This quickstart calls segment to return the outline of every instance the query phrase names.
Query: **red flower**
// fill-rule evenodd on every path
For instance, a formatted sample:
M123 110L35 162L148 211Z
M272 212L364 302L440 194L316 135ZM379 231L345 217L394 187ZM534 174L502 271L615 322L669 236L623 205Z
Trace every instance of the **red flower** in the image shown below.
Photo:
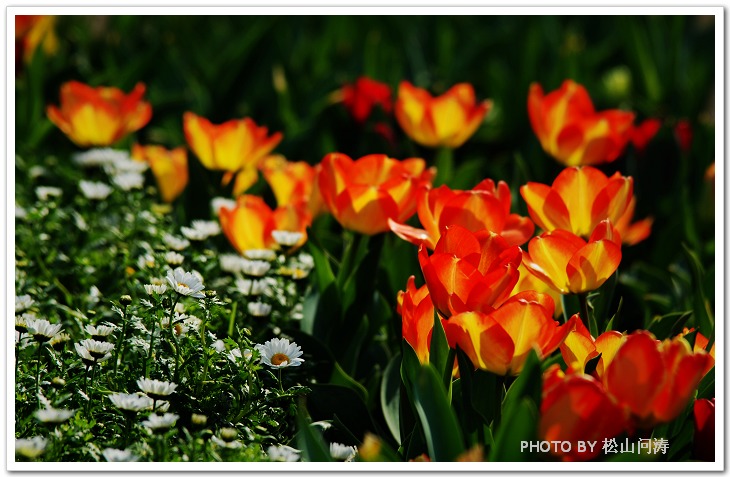
M385 113L391 114L392 108L391 89L388 85L363 76L358 78L353 84L348 84L342 87L342 95L344 104L355 120L361 123L365 122L376 105L380 105Z
M700 460L715 462L715 398L709 399L700 399L696 400L693 407L694 425L695 430L694 437L694 456Z
M691 148L693 136L693 130L691 125L689 121L685 119L682 119L675 124L674 133L676 138L682 152L687 153Z
M648 118L638 125L632 127L630 131L630 140L636 149L641 152L645 149L649 142L658 132L661 126L661 122L659 120L652 118Z
M425 285L417 289L415 285L415 277L411 276L408 280L406 290L398 292L397 301L397 312L402 316L402 336L409 343L416 353L421 363L425 364L429 362L431 335L434 323L434 306L431 300L427 286Z

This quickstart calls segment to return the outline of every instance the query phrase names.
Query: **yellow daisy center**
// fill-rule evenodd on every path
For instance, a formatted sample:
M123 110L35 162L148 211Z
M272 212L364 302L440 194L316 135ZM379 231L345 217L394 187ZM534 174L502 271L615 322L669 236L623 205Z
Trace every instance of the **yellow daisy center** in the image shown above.
M177 283L178 287L180 287L188 289L190 288L187 284L180 282Z
M272 365L279 365L285 363L289 363L290 361L289 357L285 354L281 353L277 353L272 356L271 361Z

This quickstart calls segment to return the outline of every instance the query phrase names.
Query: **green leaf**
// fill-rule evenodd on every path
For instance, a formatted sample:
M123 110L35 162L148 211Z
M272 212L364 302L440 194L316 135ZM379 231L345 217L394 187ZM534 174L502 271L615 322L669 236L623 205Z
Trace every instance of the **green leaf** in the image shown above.
M401 438L400 417L399 413L400 407L400 388L401 380L400 375L401 355L397 353L390 361L386 367L382 379L380 393L380 402L382 411L386 422L392 434L399 445L401 444Z
M533 441L537 439L537 424L539 420L538 404L529 397L523 397L518 400L514 400L504 414L501 424L496 432L493 450L490 454L490 461L520 461L529 460L533 454L525 454L520 451L522 441Z
M714 319L710 310L709 305L704 292L703 281L704 271L696 253L689 249L686 244L682 244L682 248L690 263L692 275L692 283L694 291L693 301L695 317L695 324L703 335L714 341Z
M456 417L449 404L447 396L437 372L430 364L419 368L413 387L414 404L421 424L423 428L430 457L435 461L453 461L464 452L463 439Z
M335 281L335 276L333 272L329 261L321 248L314 244L314 240L309 240L307 244L308 253L313 257L315 275L317 284L320 291L324 291L329 285Z
M367 431L377 435L381 434L379 427L374 422L365 402L361 399L359 394L350 388L334 384L310 384L311 392L308 397L309 412L313 420L333 420L335 415L350 434L361 438Z
M518 405L522 398L530 398L539 406L541 401L542 387L542 373L539 359L535 351L531 350L523 367L522 371L518 377L508 390L502 405L502 411L503 415L509 414L514 406Z
M335 362L330 380L330 384L335 384L349 388L356 392L364 402L368 402L368 392L364 386L355 380L342 369L339 363Z
M302 459L311 462L333 462L329 450L329 449L321 435L311 424L311 420L306 412L304 400L300 400L298 408L297 419L298 432L297 433L297 446L302 452Z
M455 356L455 352L451 350L448 344L443 326L439 317L438 313L434 312L434 322L430 345L430 350L429 361L443 377L442 380L450 398L453 366Z
M713 367L704 377L701 381L698 387L698 399L701 398L710 399L715 397L715 367Z

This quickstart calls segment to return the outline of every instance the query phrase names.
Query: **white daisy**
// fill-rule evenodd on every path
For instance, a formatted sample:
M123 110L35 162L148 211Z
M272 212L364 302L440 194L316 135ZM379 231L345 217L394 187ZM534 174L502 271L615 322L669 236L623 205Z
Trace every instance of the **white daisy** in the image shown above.
M114 331L115 327L111 326L101 325L98 326L86 325L85 329L88 334L91 335L92 339L98 341L106 341L107 337Z
M259 260L248 260L244 259L242 270L244 274L254 277L262 277L269 271L271 267L271 263L267 261Z
M30 308L34 305L34 300L28 295L21 295L15 297L15 313L19 313L25 311Z
M204 289L204 287L201 280L192 273L184 271L183 269L178 267L174 270L169 271L166 277L171 287L178 293L185 296L191 296L195 298L204 298L204 294L200 291Z
M302 268L312 270L314 267L314 259L310 254L301 252L297 257L297 261Z
M168 234L164 234L162 239L166 246L173 250L178 251L182 251L190 245L189 241L183 238L176 237L172 235Z
M81 191L86 198L93 200L104 200L110 195L113 190L110 186L101 182L88 181L82 180L79 184Z
M271 288L269 282L264 280L238 279L235 282L236 289L242 294L246 296L257 296L268 293Z
M164 284L157 285L151 284L145 284L144 287L147 294L150 295L156 294L161 295L165 293L168 287Z
M107 462L135 462L139 460L139 457L135 455L129 450L120 450L112 448L107 448L102 452L102 456L106 459Z
M221 208L224 207L231 210L235 209L237 205L236 201L232 199L220 197L216 197L211 200L211 205L212 211L214 215L218 216Z
M275 368L280 368L292 366L300 366L304 360L300 357L303 353L298 345L294 342L290 343L288 339L273 338L262 345L257 343L256 348L260 354L262 363Z
M250 249L243 252L244 257L250 260L257 260L272 261L276 258L276 254L273 250L265 249Z
M125 157L120 155L114 158L115 159L104 168L109 175L116 175L129 172L141 174L149 168L149 164L144 161L139 161L131 159L128 155Z
M280 230L274 230L271 234L274 239L278 245L285 247L291 247L295 245L302 239L304 235L300 232L296 232Z
M49 341L57 335L62 330L62 324L52 324L48 321L43 319L35 319L29 329L29 333L33 336L36 341L43 343Z
M240 273L243 271L243 267L246 260L238 255L232 254L221 254L219 258L220 267L222 271L230 273Z
M15 444L15 449L16 455L20 455L29 459L33 459L36 458L45 452L48 443L47 439L41 436L36 436L29 439L16 439Z
M41 422L47 424L59 424L66 421L75 414L74 410L61 409L57 409L49 407L50 408L35 411L34 416Z
M112 178L113 183L121 189L125 191L129 191L133 189L141 189L144 184L144 175L136 172L125 172L120 174L114 175Z
M176 391L177 384L153 379L141 378L137 380L138 387L152 399L157 400L163 399Z
M35 315L30 313L24 313L21 315L15 315L15 330L20 333L28 333L30 328L32 328L32 324L36 319Z
M154 401L148 396L140 394L114 393L108 396L108 397L112 404L121 410L131 412L137 412L151 410Z
M40 186L35 189L36 196L42 201L47 201L51 197L60 197L62 194L62 189L56 187Z
M114 344L102 341L98 341L94 339L87 339L80 341L81 346L87 349L89 353L94 359L98 360L108 354L113 350L115 346Z
M271 461L280 462L294 462L299 461L301 451L286 445L281 445L277 446L269 446L266 451L268 456Z
M221 233L221 228L218 222L216 221L193 220L191 223L192 228L208 236L208 237L217 235Z
M250 315L257 317L264 317L269 315L272 310L272 306L269 304L261 302L249 302L247 305L247 310Z
M129 154L127 151L117 150L109 148L94 148L84 152L77 153L72 156L74 162L83 167L103 166L105 165L112 164L117 161L125 160L129 159Z
M167 430L175 424L179 418L179 416L175 414L170 413L166 413L162 415L155 414L151 414L146 421L143 421L142 424L153 432L158 433L163 432Z
M330 453L332 458L337 461L341 461L348 462L352 461L357 453L357 449L353 446L347 446L342 444L336 443L330 443Z
M223 341L219 339L212 343L211 346L216 352L221 353L225 352L227 350Z
M202 241L207 239L208 235L201 231L191 227L181 226L180 230L183 236L188 239L195 241Z
M111 354L108 353L98 358L92 355L88 349L84 346L76 342L74 345L77 352L81 358L84 363L89 366L106 361L111 358Z
M27 211L22 207L17 204L15 204L15 218L18 219L22 219L20 220L27 218Z
M170 251L165 254L165 258L166 262L170 265L179 265L183 263L184 257L183 255L173 251Z
M137 262L137 267L140 269L144 269L153 268L156 262L154 256L150 254L146 254L138 257Z
M211 441L217 446L229 449L239 449L244 445L239 441L235 440L231 441L227 441L218 437L214 435L211 437Z

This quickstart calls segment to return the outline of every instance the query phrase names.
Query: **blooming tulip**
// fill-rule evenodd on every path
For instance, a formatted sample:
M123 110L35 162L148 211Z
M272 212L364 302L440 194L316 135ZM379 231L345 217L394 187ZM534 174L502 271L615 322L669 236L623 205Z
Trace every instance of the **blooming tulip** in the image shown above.
M433 254L429 256L424 244L419 248L418 257L431 297L439 313L445 318L458 313L473 311L490 312L506 300L518 280L518 267L522 258L521 249L516 246L509 246L505 239L494 233L484 230L474 233L458 225L448 226L436 245Z
M566 80L559 89L545 95L541 86L535 82L531 85L528 100L528 112L532 127L544 150L560 162L568 166L599 164L614 161L620 155L628 140L634 117L633 113L616 110L596 112L588 94L582 86L570 80Z
M553 300L547 295L536 292L524 292L510 298L490 313L472 311L455 314L448 319L441 320L450 348L458 346L467 354L475 367L502 375L519 373L522 369L529 353L533 349L537 351L541 358L550 354L556 349L574 327L578 317L574 316L563 326L553 319L554 307Z
M132 157L136 160L145 161L149 164L156 179L163 201L170 203L174 201L183 191L187 185L189 177L186 149L183 147L176 148L172 150L168 150L160 146L142 146L136 143L132 149Z
M287 161L283 156L275 155L266 157L262 162L260 168L266 181L271 188L277 201L277 205L281 206L304 201L313 217L319 214L323 207L322 199L316 180L320 165L312 166L304 161L294 162Z
M416 289L415 282L415 277L411 276L408 280L406 290L398 292L397 301L397 312L402 316L402 336L409 343L416 353L421 363L425 364L429 362L431 333L433 328L435 311L426 285Z
M531 237L534 231L534 224L527 218L514 214L510 214L511 196L509 188L505 182L500 181L496 187L492 179L485 179L471 190L452 190L445 185L432 189L423 189L419 197L417 213L424 230L391 221L390 229L400 237L417 245L424 244L432 250L445 228L450 225L459 225L473 232L485 229L500 235L511 245L521 245Z
M591 459L600 454L602 440L613 438L622 432L625 426L625 417L622 411L607 393L599 381L590 376L579 374L563 374L558 365L554 365L545 372L543 383L543 396L541 404L538 432L539 438L546 441L567 441L571 443L570 451L562 454L560 445L552 452L569 461L583 461ZM595 446L586 448L583 452L579 451L578 441L589 442L597 442Z
M385 113L390 113L392 109L391 89L387 84L376 81L367 77L360 77L352 84L348 84L342 87L342 100L344 104L356 121L363 123L370 115L373 109L376 105L380 105Z
M594 339L581 321L578 321L574 330L567 336L565 340L560 346L560 348L563 359L568 366L571 372L578 373L583 373L588 362L600 355L600 357L595 368L595 373L598 378L602 377L605 369L609 366L612 360L619 348L625 341L625 337L622 333L615 331L608 331Z
M435 173L434 169L426 169L425 161L416 157L399 161L383 155L369 155L356 160L340 153L330 153L323 159L318 179L319 188L326 206L340 224L345 228L361 233L371 235L388 230L388 218L398 222L404 222L414 214L416 207L416 196L419 188L428 187Z
M398 96L395 106L395 115L402 129L415 141L423 146L456 148L460 146L475 133L491 107L491 101L476 102L474 90L470 84L461 83L454 86L441 96L433 97L426 90L414 87L411 83L404 81L399 85Z
M277 247L276 242L272 235L272 231L279 230L297 232L302 233L302 238L294 247L300 247L306 240L306 228L309 224L311 219L303 204L294 204L277 208L273 211L259 196L245 195L238 196L236 207L231 209L223 205L219 210L219 218L223 232L237 251L241 253L250 250L273 249Z
M219 125L212 124L210 121L191 112L186 112L183 116L183 123L186 139L193 152L197 155L204 167L210 170L219 170L226 171L223 180L224 185L228 183L235 173L238 173L234 187L234 195L239 195L257 181L257 168L261 161L276 147L283 137L281 133L275 133L269 136L267 127L259 127L251 118L245 118L238 120L231 120Z
M686 340L680 336L671 340L659 341L649 332L641 330L629 335L619 348L604 373L603 380L606 389L631 416L633 425L640 428L650 428L658 424L672 421L685 409L703 377L714 366L714 359L704 351L693 352Z
M626 210L623 215L619 218L615 224L615 228L619 231L623 243L627 245L634 245L646 239L651 233L651 229L653 222L653 218L649 217L632 223L636 202L635 197L632 197Z
M511 293L511 297L523 291L536 291L550 296L555 303L555 317L562 316L563 312L561 294L555 290L550 286L541 280L527 269L524 257L526 252L522 252L523 258L518 268L519 278Z
M532 239L528 246L528 253L525 257L525 265L536 276L562 294L587 292L599 288L616 270L621 260L620 236L607 220L600 223L593 232L588 242L566 230L554 230Z
M633 195L633 179L616 173L609 178L595 167L571 167L563 170L556 178L551 186L533 182L529 182L520 188L521 194L527 204L529 213L535 224L545 231L560 229L570 231L577 236L588 237L601 221L609 218L614 225L625 214Z
M72 81L62 84L60 94L60 108L52 105L47 108L48 118L76 144L82 147L99 146L108 146L118 141L131 132L137 131L149 122L152 112L150 104L142 100L145 90L145 85L139 82L130 94L126 95L119 89L111 87L102 87L94 88L76 81Z

